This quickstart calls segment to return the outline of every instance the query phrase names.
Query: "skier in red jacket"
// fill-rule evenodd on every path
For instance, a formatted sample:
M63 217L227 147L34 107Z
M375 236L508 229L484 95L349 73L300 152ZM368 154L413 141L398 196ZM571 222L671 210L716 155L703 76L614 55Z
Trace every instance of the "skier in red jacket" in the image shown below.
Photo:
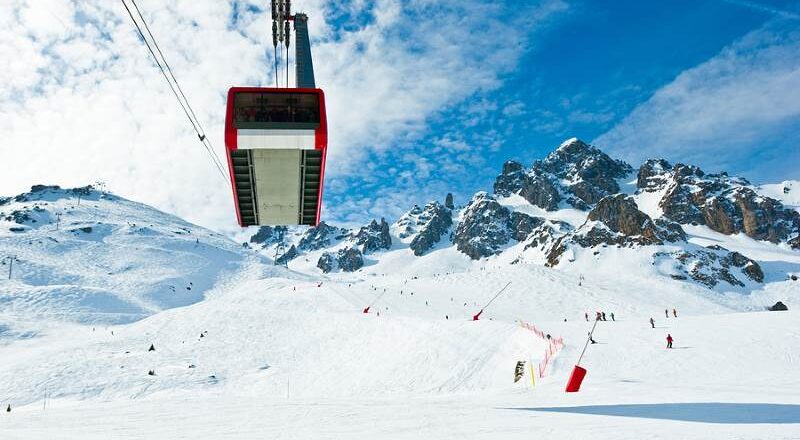
M668 334L666 338L667 342L667 348L673 348L673 339L671 335L672 334Z

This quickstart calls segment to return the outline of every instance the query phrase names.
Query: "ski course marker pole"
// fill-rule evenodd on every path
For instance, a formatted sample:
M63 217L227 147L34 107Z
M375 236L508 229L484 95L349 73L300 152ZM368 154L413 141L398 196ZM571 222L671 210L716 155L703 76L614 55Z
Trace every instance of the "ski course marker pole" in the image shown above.
M508 282L482 309L476 314L474 315L472 320L475 321L479 320L480 315L484 312L485 309L489 307L489 306L499 295L505 291L507 287L512 283Z

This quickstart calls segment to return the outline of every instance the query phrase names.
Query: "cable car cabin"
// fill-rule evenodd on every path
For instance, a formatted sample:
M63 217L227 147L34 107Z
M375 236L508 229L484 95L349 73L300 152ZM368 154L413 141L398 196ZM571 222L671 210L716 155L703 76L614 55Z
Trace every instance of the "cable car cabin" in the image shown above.
M306 88L247 88L233 87L228 92L225 128L225 140L238 221L241 226L262 225L315 225L319 223L327 140L327 130L324 95L322 89Z

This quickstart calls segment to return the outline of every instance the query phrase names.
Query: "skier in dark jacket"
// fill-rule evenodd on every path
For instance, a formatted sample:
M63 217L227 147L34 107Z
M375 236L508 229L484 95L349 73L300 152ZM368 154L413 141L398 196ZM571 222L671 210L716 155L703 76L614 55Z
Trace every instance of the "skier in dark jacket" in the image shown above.
M667 342L667 348L673 348L673 339L671 335L669 333L666 338Z
M655 328L655 324L654 326L655 323L653 318L651 316L650 321L650 323L652 328Z
M665 317L667 318L669 317L669 313L668 309L665 309Z

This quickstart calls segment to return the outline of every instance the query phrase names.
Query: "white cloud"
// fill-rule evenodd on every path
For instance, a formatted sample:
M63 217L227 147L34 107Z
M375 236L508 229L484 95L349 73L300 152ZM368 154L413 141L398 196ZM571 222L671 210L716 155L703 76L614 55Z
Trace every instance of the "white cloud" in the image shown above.
M795 142L782 138L800 133L800 33L793 20L776 20L738 40L709 60L682 73L669 84L663 87L608 132L594 140L595 144L633 162L655 156L697 164L712 170L727 170L745 174L758 180L782 177L798 177L798 167L787 168L786 163L800 163L800 150Z
M15 0L0 3L0 58L11 61L0 73L0 132L3 136L0 169L0 194L15 194L37 183L80 185L99 179L121 195L144 202L202 224L223 229L235 227L229 184L221 181L120 5L117 1ZM525 36L536 24L565 7L560 0L543 0L540 5L521 8L521 18L529 27L515 32L509 29L500 5L480 1L388 0L350 2L306 0L292 3L309 12L318 85L326 89L330 119L330 177L343 176L370 161L360 160L425 127L430 116L445 106L457 103L479 91L496 87L501 73L513 68L525 45ZM273 77L268 15L251 10L250 6L264 7L261 1L239 1L237 26L231 26L233 1L175 0L171 2L137 1L220 156L224 158L222 132L225 92L229 86L270 84ZM344 28L324 19L343 12L370 19Z

